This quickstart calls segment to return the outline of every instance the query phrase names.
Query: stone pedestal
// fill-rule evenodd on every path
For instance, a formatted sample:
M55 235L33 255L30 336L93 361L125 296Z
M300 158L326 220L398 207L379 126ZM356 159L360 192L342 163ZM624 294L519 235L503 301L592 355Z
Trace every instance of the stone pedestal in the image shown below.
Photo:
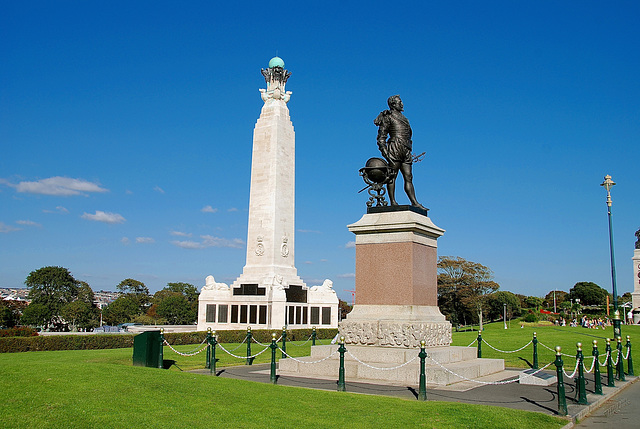
M354 344L393 347L418 347L422 339L428 347L451 344L451 325L440 312L437 306L437 240L445 232L432 222L425 211L409 206L372 209L357 222L347 227L356 235L356 302L353 310L338 327L347 344Z

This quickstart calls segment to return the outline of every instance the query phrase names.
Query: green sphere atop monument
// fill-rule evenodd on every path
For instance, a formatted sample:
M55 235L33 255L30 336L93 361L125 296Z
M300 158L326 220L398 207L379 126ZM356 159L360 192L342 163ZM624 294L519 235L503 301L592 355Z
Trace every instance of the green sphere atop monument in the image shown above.
M276 56L269 61L269 68L279 67L284 68L284 62L280 57Z

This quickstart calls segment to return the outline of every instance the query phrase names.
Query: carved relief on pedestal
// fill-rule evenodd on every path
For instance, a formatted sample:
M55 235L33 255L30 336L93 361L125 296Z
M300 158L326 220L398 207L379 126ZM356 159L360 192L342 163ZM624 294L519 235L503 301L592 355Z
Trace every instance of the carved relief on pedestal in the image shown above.
M451 324L447 322L439 323L426 323L414 322L400 323L380 321L381 322L354 322L344 321L340 323L340 332L345 338L345 344L367 345L371 345L391 347L400 347L417 348L421 340L425 341L426 346L430 347L439 346L448 346L451 342Z

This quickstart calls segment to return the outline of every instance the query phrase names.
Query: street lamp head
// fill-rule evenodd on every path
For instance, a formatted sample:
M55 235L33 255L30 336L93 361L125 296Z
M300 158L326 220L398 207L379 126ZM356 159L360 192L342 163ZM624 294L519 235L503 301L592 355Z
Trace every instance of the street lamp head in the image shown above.
M616 183L612 181L611 177L610 175L606 175L604 178L604 182L601 184L607 191L609 193L611 189Z

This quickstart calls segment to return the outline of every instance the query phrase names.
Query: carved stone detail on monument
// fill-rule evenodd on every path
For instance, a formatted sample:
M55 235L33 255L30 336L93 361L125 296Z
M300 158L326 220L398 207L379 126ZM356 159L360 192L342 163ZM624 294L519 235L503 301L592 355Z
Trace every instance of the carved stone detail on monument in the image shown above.
M345 338L345 344L385 346L392 347L418 348L421 340L425 341L426 346L430 347L439 346L449 346L452 338L451 324L447 322L442 323L424 322L410 322L402 323L386 321L370 322L352 322L345 320L340 323L340 332Z
M281 253L282 257L288 257L289 255L288 239L286 236L283 236L282 239Z
M263 238L262 236L258 236L257 239L257 243L255 251L255 254L258 256L263 256L265 252L265 248L263 243Z

